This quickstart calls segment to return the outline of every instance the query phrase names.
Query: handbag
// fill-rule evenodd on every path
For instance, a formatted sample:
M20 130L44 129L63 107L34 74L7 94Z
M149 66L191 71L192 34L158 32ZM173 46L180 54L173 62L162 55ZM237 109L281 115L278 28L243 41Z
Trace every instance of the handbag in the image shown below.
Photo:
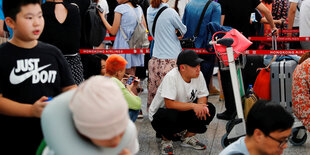
M271 82L270 75L270 68L263 68L259 73L256 79L254 84L253 89L256 95L261 99L267 100L271 100L271 91L270 80Z
M181 47L184 48L195 48L195 40L198 36L199 35L200 27L202 23L202 21L204 17L206 11L208 7L212 1L213 0L209 0L206 4L203 10L201 15L197 26L193 37L189 38L185 38L180 40Z
M277 55L274 55L274 56L271 61L267 66L266 68L260 68L257 70L261 70L256 79L254 84L253 89L255 93L260 99L271 100L271 87L270 70L270 66L276 59Z
M222 33L226 34L221 38L232 38L234 41L232 45L231 46L233 49L234 53L234 57L236 60L239 56L241 54L253 43L250 41L237 30L235 29L233 29L227 32L220 31L215 33L212 38L214 48L216 52L217 57L223 62L225 66L228 66L229 62L228 63L228 58L226 49L227 47L223 45L219 44L215 44L214 38L217 34Z

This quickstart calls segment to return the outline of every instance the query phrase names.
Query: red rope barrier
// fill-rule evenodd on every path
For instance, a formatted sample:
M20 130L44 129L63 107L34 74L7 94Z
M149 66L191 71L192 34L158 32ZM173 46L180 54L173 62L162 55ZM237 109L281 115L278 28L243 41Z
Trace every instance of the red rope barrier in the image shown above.
M97 53L110 54L139 54L150 53L150 49L80 49L80 54L93 54ZM310 51L310 50L247 50L243 53L246 55L301 55L309 51ZM214 54L216 53L210 52L208 52L204 49L191 49L200 54Z
M243 53L246 55L301 55L309 51L310 51L310 50L248 50Z
M284 30L279 29L279 31L278 29L279 33L299 33L299 29L282 29ZM265 35L267 33L271 33L271 30L265 30Z
M281 37L277 37L277 41L310 41L310 39L309 39L310 37ZM272 41L272 37L248 37L249 40L254 41Z

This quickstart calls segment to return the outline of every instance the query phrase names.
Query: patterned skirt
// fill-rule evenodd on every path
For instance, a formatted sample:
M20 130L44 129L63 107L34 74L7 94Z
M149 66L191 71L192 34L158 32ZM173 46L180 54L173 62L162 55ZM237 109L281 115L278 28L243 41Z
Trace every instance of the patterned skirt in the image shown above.
M149 60L148 67L149 74L148 81L148 92L147 109L148 109L153 99L154 98L158 88L162 81L165 75L171 70L176 67L177 67L176 63L176 59L160 59L153 57Z
M81 58L79 54L75 54L77 55L64 55L64 56L68 63L73 77L73 79L75 83L75 84L79 85L80 83L84 81L83 74L83 66L81 60Z

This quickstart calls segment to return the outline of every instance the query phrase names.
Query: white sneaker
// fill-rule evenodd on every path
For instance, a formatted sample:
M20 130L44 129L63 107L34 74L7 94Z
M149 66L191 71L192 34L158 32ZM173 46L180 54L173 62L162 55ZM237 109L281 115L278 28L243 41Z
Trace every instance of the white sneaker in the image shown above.
M166 155L173 155L174 154L173 149L173 142L171 140L169 141L170 140L166 141L162 140L161 143L161 154Z
M206 149L206 145L198 141L198 139L193 136L184 138L182 136L182 141L181 146L185 147L189 147L193 148L197 150L202 150Z

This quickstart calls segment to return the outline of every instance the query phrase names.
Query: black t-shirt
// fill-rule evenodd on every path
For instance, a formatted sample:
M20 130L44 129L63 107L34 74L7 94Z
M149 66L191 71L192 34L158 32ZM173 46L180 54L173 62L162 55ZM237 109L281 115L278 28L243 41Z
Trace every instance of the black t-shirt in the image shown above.
M43 17L44 15L45 22L45 26L43 32L40 37L39 40L54 45L60 49L64 55L71 54L79 53L81 32L81 19L80 19L78 6L65 2L63 4L67 10L68 12L67 16L64 22L62 23L58 23L60 22L56 19L55 12L55 4L57 3L51 2L46 2L46 3L42 5Z
M244 36L248 37L249 35L250 16L252 11L261 3L260 0L218 0L218 1L221 5L222 11L222 15L225 15L224 24L224 26L230 26L234 28L243 33Z
M64 87L69 86L74 84L68 65L60 51L54 46L40 42L34 48L28 49L20 48L8 42L0 45L0 92L4 97L21 103L32 104L37 100L43 96L53 97L61 93L61 89ZM40 124L40 119L34 118L12 117L0 114L0 138L3 142L0 150L0 154L4 153L6 149L10 151L10 154L16 154L16 152L21 151L25 154L34 154L34 152L39 145L42 138L42 134ZM13 146L15 149L11 150Z

